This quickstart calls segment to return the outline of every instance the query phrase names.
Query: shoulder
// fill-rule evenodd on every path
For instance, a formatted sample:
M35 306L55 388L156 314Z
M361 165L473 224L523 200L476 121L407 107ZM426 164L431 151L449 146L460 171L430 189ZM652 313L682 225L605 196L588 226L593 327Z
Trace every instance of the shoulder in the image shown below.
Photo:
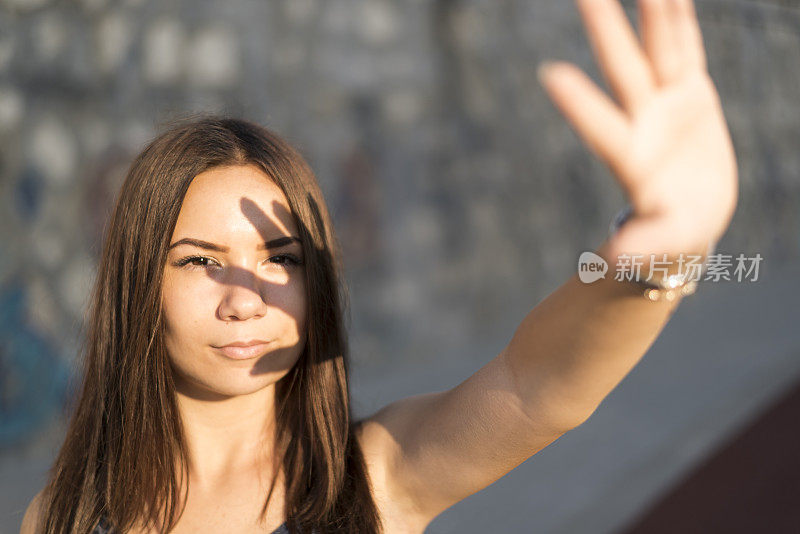
M409 484L409 471L403 461L402 435L406 425L412 423L409 411L403 408L429 398L434 394L428 394L400 400L382 408L375 413L359 421L356 434L365 462L373 496L387 532L421 533L437 514L426 509L415 485Z
M34 496L27 508L21 525L20 534L38 534L41 528L41 518L43 502L43 490Z
M507 352L503 351L466 379L451 389L403 398L384 407L364 420L360 432L360 440L379 509L383 498L386 518L395 517L400 521L389 522L396 527L391 532L423 532L417 527L426 525L442 512L458 502L490 485L561 436L569 428L549 424L549 419L532 416L521 399L513 372L506 358Z

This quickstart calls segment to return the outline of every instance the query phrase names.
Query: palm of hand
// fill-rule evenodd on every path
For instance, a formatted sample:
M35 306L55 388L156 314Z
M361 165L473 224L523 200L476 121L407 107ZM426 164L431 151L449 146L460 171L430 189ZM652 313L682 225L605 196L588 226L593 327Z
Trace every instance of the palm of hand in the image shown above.
M706 72L704 49L691 0L639 0L644 50L636 38L617 0L577 0L600 67L619 102L614 102L574 65L562 62L547 65L539 75L551 98L589 148L609 167L634 208L634 214L611 240L611 254L628 253L704 253L708 244L717 241L727 228L736 205L738 184L735 155L714 84Z

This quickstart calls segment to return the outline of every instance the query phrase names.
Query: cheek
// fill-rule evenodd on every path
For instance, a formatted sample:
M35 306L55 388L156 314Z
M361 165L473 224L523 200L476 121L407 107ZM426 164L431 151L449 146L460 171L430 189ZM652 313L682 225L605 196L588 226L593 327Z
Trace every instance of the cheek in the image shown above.
M209 331L208 324L202 321L201 301L188 292L171 293L167 292L162 300L162 314L164 322L164 344L168 358L174 368L180 375L191 377L204 375L202 361L196 357L203 349Z
M303 342L306 335L306 315L307 305L305 289L302 283L291 283L291 284L277 288L267 295L268 308L264 323L266 328L273 334L282 338L282 345L289 347ZM301 350L302 347L295 347Z
M181 340L182 343L189 342L193 339L202 339L202 335L207 329L203 319L209 316L213 317L214 310L207 310L211 299L202 297L196 288L169 286L165 285L162 300L162 314L164 319L165 333L167 340Z

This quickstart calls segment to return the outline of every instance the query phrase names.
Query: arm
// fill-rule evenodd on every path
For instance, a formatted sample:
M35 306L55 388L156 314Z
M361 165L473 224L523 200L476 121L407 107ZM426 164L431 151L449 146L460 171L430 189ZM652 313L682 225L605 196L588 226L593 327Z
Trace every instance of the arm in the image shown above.
M509 344L491 361L459 385L449 390L410 397L388 405L367 419L360 437L372 478L385 493L382 497L401 510L402 516L423 528L437 515L459 501L488 486L570 430L583 423L648 350L678 306L680 300L649 302L631 283L614 281L612 275L591 284L583 284L575 274L530 311L517 328ZM607 242L595 252L608 261L612 253Z
M576 274L548 296L523 319L503 353L514 377L521 404L528 410L546 413L563 428L573 428L584 422L596 409L602 401L634 367L654 342L679 305L680 300L651 302L642 297L640 289L628 282L617 282L610 274L591 284L582 283ZM611 270L614 264L608 242L594 251L608 261Z
M368 463L389 500L404 503L405 511L422 525L456 502L485 487L588 418L645 353L662 330L679 302L651 302L635 292L630 284L617 282L607 273L606 278L585 285L574 275L540 303L521 322L508 345L484 367L451 390L403 399L382 409L367 420L361 435ZM702 40L691 0L639 0L643 48L640 44L617 0L576 0L600 67L618 102L611 101L579 68L565 62L552 63L540 71L541 80L552 101L593 153L607 165L634 208L632 217L595 251L614 269L619 254L665 254L674 259L680 254L704 254L709 243L718 241L730 222L737 200L736 160L717 94L706 68Z

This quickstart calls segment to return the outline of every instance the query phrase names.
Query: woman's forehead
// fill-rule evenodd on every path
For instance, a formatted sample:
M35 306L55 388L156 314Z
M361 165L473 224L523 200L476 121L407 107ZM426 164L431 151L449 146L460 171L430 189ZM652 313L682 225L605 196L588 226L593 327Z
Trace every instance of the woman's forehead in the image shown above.
M207 238L214 236L218 239L254 238L258 240L271 238L277 235L297 235L297 229L287 199L279 187L261 170L251 165L217 167L196 175L190 185L183 201L176 225L175 234L177 238L202 236L184 236L179 234L190 232L201 233Z

